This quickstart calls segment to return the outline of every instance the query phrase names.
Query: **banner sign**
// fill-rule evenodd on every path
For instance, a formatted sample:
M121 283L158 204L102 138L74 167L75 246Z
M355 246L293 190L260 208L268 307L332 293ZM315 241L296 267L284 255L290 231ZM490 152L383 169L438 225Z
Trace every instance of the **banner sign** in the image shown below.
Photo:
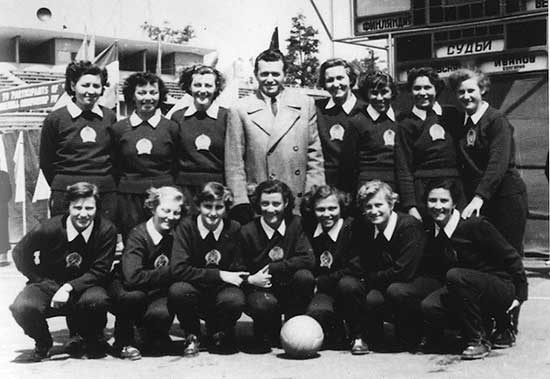
M497 39L495 40L483 40L473 41L457 42L446 45L440 46L436 48L436 57L438 58L468 55L503 51L505 45L503 39Z
M405 29L412 26L412 16L410 12L402 12L404 13L399 13L377 17L372 17L363 19L359 19L356 23L356 33L357 35L390 31L395 30Z
M21 86L0 90L0 113L4 113L25 111L33 109L47 108L53 106L64 91L65 80L59 80L42 83Z

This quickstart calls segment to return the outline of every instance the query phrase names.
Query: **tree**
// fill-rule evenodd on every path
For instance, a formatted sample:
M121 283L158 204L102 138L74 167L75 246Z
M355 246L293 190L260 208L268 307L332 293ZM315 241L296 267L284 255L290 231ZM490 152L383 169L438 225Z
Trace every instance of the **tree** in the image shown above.
M379 69L377 64L378 56L374 56L374 51L369 49L369 55L361 59L355 59L349 63L355 67L358 72L362 74L367 74Z
M306 17L302 14L292 17L292 26L290 32L290 36L286 41L288 42L287 51L285 58L288 68L286 79L287 84L296 84L304 86L312 87L316 84L317 78L317 70L319 66L319 61L315 54L319 52L319 40L317 37L318 31L311 26L306 25L305 21Z
M181 29L173 28L168 21L164 21L161 26L154 25L149 23L146 20L140 27L147 35L151 40L157 41L160 37L161 41L171 43L178 44L182 44L186 42L195 37L195 32L191 25L188 25Z

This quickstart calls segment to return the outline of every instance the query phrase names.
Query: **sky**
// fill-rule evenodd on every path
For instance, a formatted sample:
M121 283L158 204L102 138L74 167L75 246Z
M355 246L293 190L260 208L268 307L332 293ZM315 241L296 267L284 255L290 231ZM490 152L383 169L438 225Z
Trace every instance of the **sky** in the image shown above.
M321 43L319 57L322 61L332 56L331 43L309 0L92 0L0 0L0 23L7 26L14 23L18 26L56 28L61 29L62 24L67 27L67 31L83 33L85 28L100 35L134 39L141 39L145 37L139 27L144 21L159 25L166 21L176 28L191 24L195 30L197 38L191 40L190 45L215 49L219 52L219 67L228 66L239 57L247 60L267 48L274 28L278 25L281 48L285 51L291 23L291 18L299 13L304 13L307 22L318 30ZM314 0L330 27L330 3L333 2L335 26L340 36L349 36L350 25L349 6L350 0ZM335 44L335 55L350 59L367 55L365 48L357 48L342 44ZM36 10L41 7L48 7L52 13L52 18L47 24L36 20Z

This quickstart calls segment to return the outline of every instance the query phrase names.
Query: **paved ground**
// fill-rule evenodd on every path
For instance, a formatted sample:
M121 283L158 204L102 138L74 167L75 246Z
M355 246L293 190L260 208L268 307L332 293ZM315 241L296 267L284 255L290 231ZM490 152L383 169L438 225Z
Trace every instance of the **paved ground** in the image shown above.
M483 360L469 362L461 361L457 355L412 355L408 353L397 353L389 354L375 353L365 356L353 356L343 351L322 351L318 358L302 361L285 359L282 350L274 350L271 354L258 355L241 352L230 356L211 355L205 352L194 358L184 358L177 356L146 358L131 363L110 357L100 360L78 360L60 355L49 361L27 364L13 362L19 355L33 347L33 341L25 336L13 320L7 307L24 284L24 279L12 266L0 269L0 378L78 378L163 378L270 378L274 379L303 378L499 378L550 378L550 275L530 273L530 300L524 304L521 315L520 332L516 346L507 350L493 351L489 357ZM50 319L50 327L57 346L64 342L67 334L64 320L60 318ZM247 333L249 328L248 320L244 319L240 323L241 333ZM112 332L113 320L110 316L107 331Z

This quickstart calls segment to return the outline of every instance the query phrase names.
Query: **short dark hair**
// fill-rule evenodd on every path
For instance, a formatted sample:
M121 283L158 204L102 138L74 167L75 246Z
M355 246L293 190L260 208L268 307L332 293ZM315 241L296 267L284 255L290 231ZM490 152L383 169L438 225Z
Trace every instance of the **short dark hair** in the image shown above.
M375 71L366 73L361 78L359 84L359 92L364 99L368 101L368 94L371 89L380 89L385 87L389 87L392 93L392 100L397 96L397 88L391 75L379 70Z
M354 67L349 64L346 60L339 58L334 58L326 60L320 67L318 82L318 87L325 89L325 74L326 70L333 67L340 66L344 67L347 74L349 78L350 83L350 87L352 87L356 84L357 78L357 73Z
M342 218L346 214L349 207L351 203L351 195L342 191L341 191L333 186L327 185L318 186L314 185L305 195L300 206L301 213L304 215L314 215L315 206L318 201L325 199L333 195L337 198L340 208Z
M199 207L202 202L213 201L223 201L227 211L230 209L233 203L233 195L229 188L217 182L209 182L204 185L201 191L197 195L197 204Z
M85 75L89 75L100 76L101 84L103 88L107 85L108 81L108 74L106 69L101 68L97 65L93 64L89 61L73 61L67 65L65 73L65 90L70 96L74 96L75 94L74 90L72 89L72 85L77 83L80 78Z
M98 187L94 184L87 182L77 182L77 183L70 185L66 187L65 199L68 205L72 202L80 199L92 197L95 199L97 209L99 206L99 192Z
M409 91L411 91L415 81L418 77L427 77L432 85L435 87L436 92L436 96L440 94L444 89L445 85L444 81L440 77L436 70L430 67L422 67L418 68L411 68L407 73L407 87Z
M431 179L426 183L426 187L423 198L424 204L428 203L427 202L428 196L431 191L435 189L443 189L448 190L452 199L454 204L457 204L461 196L462 191L457 181L459 179Z
M133 106L134 102L134 97L135 91L137 86L143 86L147 84L152 84L158 83L159 95L159 101L156 108L160 108L161 103L165 103L168 91L163 81L160 77L153 73L147 72L138 72L132 74L126 78L124 82L122 91L127 106Z
M260 203L262 194L281 193L283 198L283 201L287 203L284 213L285 214L285 218L291 215L294 207L294 196L291 190L287 184L281 181L277 180L269 180L262 182L255 188L254 195L254 199L255 203L254 206L256 213L261 214L261 208Z
M276 49L267 49L259 54L255 59L254 68L254 73L257 74L258 70L259 61L273 62L280 61L283 63L283 72L286 73L288 66L284 56L280 50Z
M449 86L453 92L456 92L458 88L462 82L471 79L475 79L483 95L484 94L489 91L490 85L490 79L482 72L477 70L475 71L467 69L460 69L455 71L450 75L448 80Z
M199 64L184 68L182 71L179 80L179 85L182 90L191 95L191 90L190 90L192 83L193 75L198 74L198 75L211 74L215 75L215 81L216 89L214 93L214 99L216 99L225 87L225 79L221 73L215 68L211 66Z

